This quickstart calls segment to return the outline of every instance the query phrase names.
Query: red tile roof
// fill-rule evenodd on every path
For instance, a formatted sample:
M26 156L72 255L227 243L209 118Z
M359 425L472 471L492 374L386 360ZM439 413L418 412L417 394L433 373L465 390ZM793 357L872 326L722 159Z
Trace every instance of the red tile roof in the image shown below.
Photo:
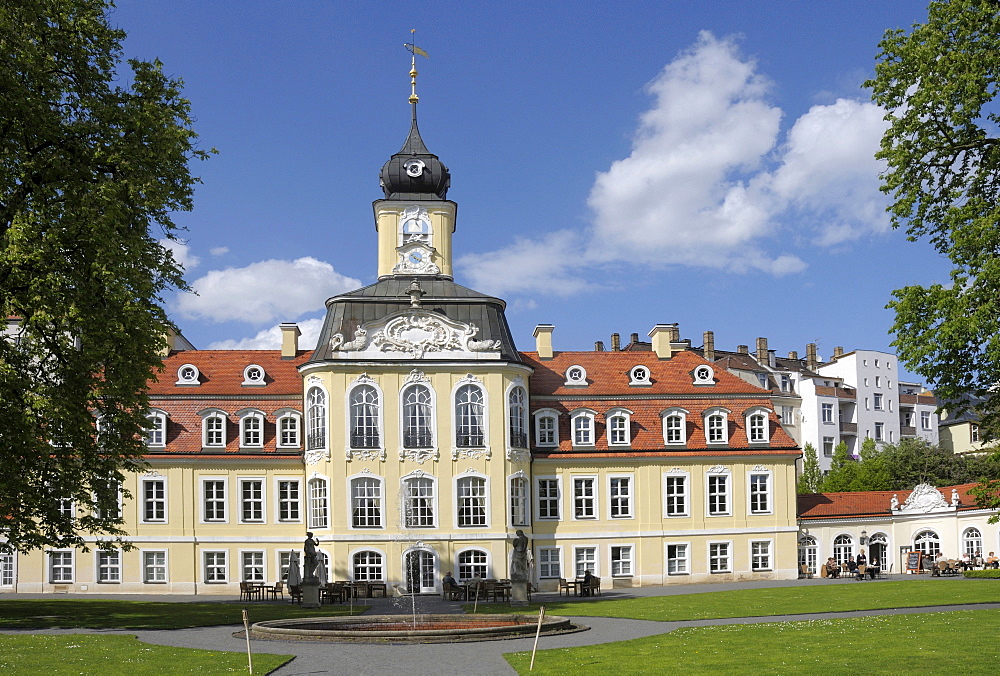
M302 379L296 368L309 359L310 351L300 351L295 358L283 360L279 350L194 350L172 352L164 361L164 371L158 374L155 381L150 383L149 392L151 397L170 395L213 396L251 396L302 396ZM244 369L252 363L264 368L266 387L246 387L242 385ZM193 364L200 372L200 386L177 386L178 369L185 364Z
M913 490L893 491L837 492L798 495L798 517L803 520L871 516L883 516L889 514L892 495L896 495L901 506L910 495ZM960 510L976 509L975 499L967 492L978 484L971 483L961 485L942 487L938 489L950 504L951 488L957 489L960 497Z

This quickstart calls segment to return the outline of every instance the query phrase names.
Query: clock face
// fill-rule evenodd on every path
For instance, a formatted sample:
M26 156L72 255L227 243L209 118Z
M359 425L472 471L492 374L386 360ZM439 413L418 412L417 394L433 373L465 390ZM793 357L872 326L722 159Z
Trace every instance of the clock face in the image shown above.
M406 260L409 265L414 266L418 266L422 264L425 260L425 256L424 252L415 250L410 252L406 256Z

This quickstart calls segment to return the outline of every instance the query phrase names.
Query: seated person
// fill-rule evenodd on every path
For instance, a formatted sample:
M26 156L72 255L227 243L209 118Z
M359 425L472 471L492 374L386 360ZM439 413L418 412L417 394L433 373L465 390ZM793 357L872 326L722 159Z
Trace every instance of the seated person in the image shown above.
M870 564L868 566L866 572L873 581L879 572L879 562L878 558L873 557Z
M989 554L985 561L985 566L989 568L990 567L995 569L1000 567L1000 560L993 552L989 552Z
M853 556L854 555L850 555L847 564L847 568L850 574L857 575L858 565Z
M945 557L943 553L939 553L935 559L935 564L932 572L932 576L940 576L942 571L948 569L949 566L947 558Z
M444 592L453 591L460 591L461 587L457 583L457 582L453 576L451 571L447 571L442 579L442 584Z
M963 570L967 570L971 569L972 565L972 560L970 555L967 552L962 555L961 559L960 564Z
M589 596L591 593L591 587L595 578L589 569L586 569L584 575L582 579L581 590L581 595L585 596Z
M833 557L829 557L827 563L826 562L827 577L834 578L839 578L840 571L840 567L835 561Z

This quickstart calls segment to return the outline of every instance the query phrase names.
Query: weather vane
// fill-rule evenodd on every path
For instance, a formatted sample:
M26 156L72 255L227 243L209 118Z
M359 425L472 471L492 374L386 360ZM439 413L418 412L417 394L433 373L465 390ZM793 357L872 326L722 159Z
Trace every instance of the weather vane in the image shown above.
M418 73L416 67L415 56L418 54L426 58L430 58L427 52L416 46L412 40L416 29L411 29L411 42L403 44L411 54L411 68L410 72L411 82L411 94L409 98L409 103L414 104L418 102L418 97L416 93L416 78Z

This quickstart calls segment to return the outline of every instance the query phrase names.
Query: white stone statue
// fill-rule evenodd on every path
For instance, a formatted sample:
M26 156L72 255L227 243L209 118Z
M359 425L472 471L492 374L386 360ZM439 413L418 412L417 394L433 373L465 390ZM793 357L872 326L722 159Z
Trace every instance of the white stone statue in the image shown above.
M891 511L895 511L899 509L899 502L897 494L893 494L890 505Z
M951 492L951 506L958 508L960 500L959 495L957 489L953 488Z

